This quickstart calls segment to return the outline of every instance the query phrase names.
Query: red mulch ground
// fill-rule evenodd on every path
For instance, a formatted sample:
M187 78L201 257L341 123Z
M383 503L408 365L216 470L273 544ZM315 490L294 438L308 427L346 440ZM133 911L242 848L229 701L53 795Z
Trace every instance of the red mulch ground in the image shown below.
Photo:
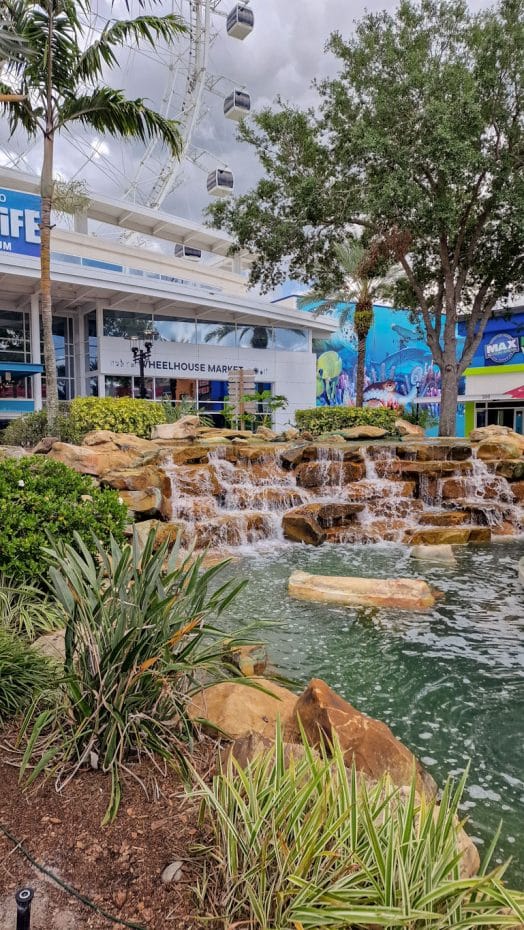
M198 805L185 797L180 779L171 771L164 777L149 763L135 767L136 774L147 784L149 798L134 779L126 777L120 811L114 823L104 829L100 826L108 801L108 779L97 772L83 771L58 795L52 781L40 781L35 789L23 793L18 783L18 769L7 761L9 753L3 748L10 742L9 733L0 738L0 822L38 862L116 918L135 922L148 930L192 930L203 925L195 915L197 903L193 888L200 875L199 864L192 847L205 839L197 823ZM119 925L88 908L31 865L20 850L0 832L0 930L16 930L15 891L26 884L36 889L30 930L106 930ZM163 884L160 878L163 868L175 859L183 861L182 881ZM206 773L217 749L210 741L199 745L199 770Z

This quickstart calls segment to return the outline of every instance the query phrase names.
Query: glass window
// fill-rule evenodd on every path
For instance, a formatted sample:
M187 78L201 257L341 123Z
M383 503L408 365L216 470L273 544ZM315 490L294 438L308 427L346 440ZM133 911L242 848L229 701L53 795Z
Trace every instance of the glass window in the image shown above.
M120 337L129 338L133 336L141 336L146 332L151 331L153 327L152 320L152 315L147 313L134 313L127 311L104 309L104 336Z
M275 327L275 345L278 350L295 351L308 351L308 338L306 330L290 328Z
M85 349L87 370L95 372L98 368L98 342L96 324L96 312L93 311L84 317L85 333Z
M86 385L87 396L98 396L98 378L96 377L87 378Z
M154 321L154 328L157 335L156 339L160 342L191 343L196 343L196 330L195 321L165 316L155 316Z
M132 396L132 380L131 376L123 376L119 377L113 376L105 376L105 392L106 396L115 397L121 397Z
M176 399L176 379L169 379L155 378L154 387L154 395L156 400L160 400L171 401Z
M261 325L245 326L238 325L238 346L256 349L270 349L274 348L274 334L273 327Z
M58 395L60 400L70 400L74 395L74 366L73 343L73 322L71 317L54 317L52 323L52 332L56 361L58 384ZM45 367L42 320L40 318L41 344L41 356L44 364L43 393L45 397Z
M235 323L223 323L216 321L209 322L197 321L197 340L199 344L220 345L227 347L231 347L236 345L236 328Z
M145 399L152 400L154 396L153 391L153 378L144 378ZM133 377L133 397L138 398L142 397L141 392L140 379L137 377Z
M27 314L22 312L0 311L0 361L6 361L23 362L30 360L30 353L29 336Z

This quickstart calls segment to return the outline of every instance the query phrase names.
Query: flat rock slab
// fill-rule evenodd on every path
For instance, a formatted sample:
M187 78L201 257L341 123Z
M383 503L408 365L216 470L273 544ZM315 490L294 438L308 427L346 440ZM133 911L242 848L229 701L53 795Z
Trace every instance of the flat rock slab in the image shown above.
M332 603L347 606L363 606L394 607L400 609L425 610L434 606L436 600L434 591L425 581L417 579L385 579L315 575L298 571L289 576L288 591L290 595L299 599Z
M456 559L451 545L447 544L439 545L416 545L411 549L410 556L415 559L423 561L429 561L444 564L452 565L456 564Z

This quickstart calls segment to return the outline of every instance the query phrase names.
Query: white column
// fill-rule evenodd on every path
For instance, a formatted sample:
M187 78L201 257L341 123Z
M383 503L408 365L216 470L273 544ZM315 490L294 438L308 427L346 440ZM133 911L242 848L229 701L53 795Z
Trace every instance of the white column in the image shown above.
M32 363L38 364L41 363L40 333L40 321L39 317L40 301L39 294L31 294L30 313L31 358ZM34 406L35 410L41 410L43 405L42 402L42 375L39 373L33 376L33 386Z
M103 317L104 303L99 300L96 303L96 326L98 345L98 365L100 365L100 356L101 340L103 337ZM98 396L103 397L105 396L105 379L104 374L98 373Z

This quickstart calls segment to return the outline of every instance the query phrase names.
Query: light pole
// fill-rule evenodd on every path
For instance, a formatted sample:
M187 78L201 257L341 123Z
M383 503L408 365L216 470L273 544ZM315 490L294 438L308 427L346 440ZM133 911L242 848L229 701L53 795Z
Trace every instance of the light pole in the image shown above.
M146 399L146 392L144 372L146 361L150 359L153 344L152 340L154 337L153 333L147 332L140 336L131 336L131 349L134 361L139 364L139 395L141 399Z

